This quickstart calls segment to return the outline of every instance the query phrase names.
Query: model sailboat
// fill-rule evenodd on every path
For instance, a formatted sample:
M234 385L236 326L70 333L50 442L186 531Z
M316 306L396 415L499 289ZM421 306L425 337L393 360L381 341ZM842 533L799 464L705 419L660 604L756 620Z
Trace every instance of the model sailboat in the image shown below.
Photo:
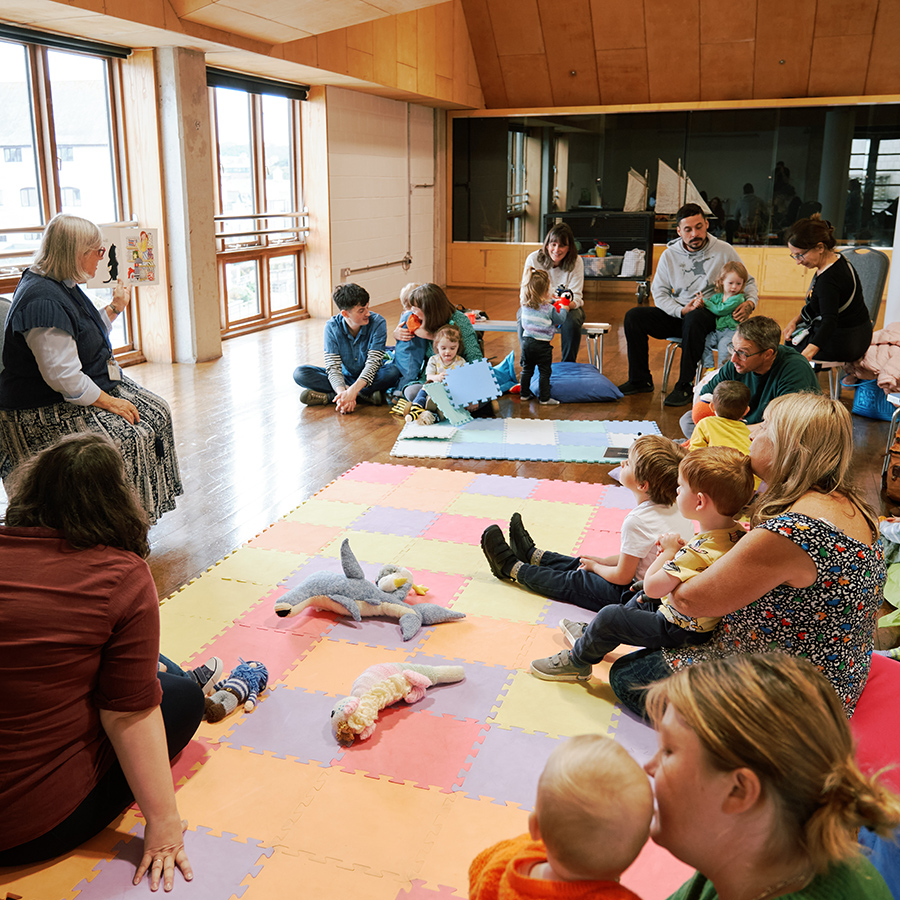
M655 211L657 215L674 215L681 206L687 203L697 203L706 215L711 215L711 210L700 194L687 174L682 168L680 161L677 172L660 159L657 187Z

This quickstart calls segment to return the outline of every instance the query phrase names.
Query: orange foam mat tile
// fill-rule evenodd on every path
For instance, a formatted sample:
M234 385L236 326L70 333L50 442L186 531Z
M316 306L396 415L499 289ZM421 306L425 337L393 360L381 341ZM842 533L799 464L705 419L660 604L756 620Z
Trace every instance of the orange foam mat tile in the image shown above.
M369 871L361 867L348 866L337 859L316 860L304 855L296 856L276 847L272 856L263 861L259 873L244 880L241 885L246 888L241 900L279 900L291 898L352 898L356 900L395 900L402 891L409 886L409 882Z
M431 629L420 649L424 655L482 663L503 668L515 668L524 644L529 643L535 630L546 631L544 626L467 614L466 618L449 624L453 627L439 626Z
M412 489L420 492L443 491L457 494L464 490L478 478L478 474L450 468L442 469L419 466L406 468L413 468L409 475L395 490L406 489Z
M283 680L284 686L312 691L321 691L335 696L349 694L354 680L369 667L379 663L406 662L414 651L395 650L352 643L326 637L318 641L303 659Z
M328 770L319 766L230 746L222 746L209 756L198 772L180 787L177 796L179 812L192 828L207 827L215 834L232 833L242 840L260 841L265 846L271 846L283 839L302 805L309 801Z
M434 789L424 789L382 778L370 777L360 773L348 773L334 767L322 771L326 774L293 821L279 844L286 852L299 852L318 860L336 859L349 866L361 866L373 873L382 873L407 882L415 877L424 851L427 836L432 833L445 804L453 795Z
M453 887L464 897L468 890L468 869L471 862L479 852L503 839L527 832L529 812L513 804L493 804L489 798L475 799L456 792L449 800L434 832L428 837L418 876L434 889L442 885Z
M336 537L343 529L338 526L332 526L282 519L265 530L257 537L248 542L248 547L253 548L301 553L311 556L320 552L323 547Z
M394 484L375 483L345 479L341 477L316 494L316 499L334 502L346 502L353 505L362 505L366 507L384 504L386 498L395 488Z

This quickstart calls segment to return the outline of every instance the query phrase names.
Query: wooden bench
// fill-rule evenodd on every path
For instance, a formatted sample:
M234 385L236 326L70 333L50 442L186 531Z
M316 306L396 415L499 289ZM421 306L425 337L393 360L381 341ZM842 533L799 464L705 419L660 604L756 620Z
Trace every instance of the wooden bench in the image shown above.
M595 366L602 374L603 354L603 344L604 336L610 329L609 323L598 323L586 322L582 324L581 333L587 340L587 345L590 364ZM488 319L474 322L473 327L476 332L498 332L517 333L517 320L494 320Z

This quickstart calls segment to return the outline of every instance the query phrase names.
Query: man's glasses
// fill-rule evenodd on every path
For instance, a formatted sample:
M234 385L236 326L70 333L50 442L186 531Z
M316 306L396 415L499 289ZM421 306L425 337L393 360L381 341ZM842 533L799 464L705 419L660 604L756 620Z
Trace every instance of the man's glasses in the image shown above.
M745 361L752 356L759 355L766 351L758 351L750 353L744 350L736 350L731 342L728 343L727 348L729 355L735 357L741 361Z

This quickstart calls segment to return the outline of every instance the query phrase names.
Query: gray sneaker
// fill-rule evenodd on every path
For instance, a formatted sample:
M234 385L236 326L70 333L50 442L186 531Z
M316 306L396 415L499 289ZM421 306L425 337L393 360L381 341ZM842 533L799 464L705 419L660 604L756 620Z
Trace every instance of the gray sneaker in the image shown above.
M329 403L329 397L325 394L308 388L304 388L300 390L299 398L301 402L308 406L321 405L325 405Z
M564 635L569 646L574 647L576 642L584 633L587 627L587 623L574 621L564 618L559 623L559 627Z
M532 661L531 666L531 673L540 679L550 681L563 681L567 682L586 681L590 680L592 673L592 666L577 666L572 663L569 650L563 650L553 656Z

